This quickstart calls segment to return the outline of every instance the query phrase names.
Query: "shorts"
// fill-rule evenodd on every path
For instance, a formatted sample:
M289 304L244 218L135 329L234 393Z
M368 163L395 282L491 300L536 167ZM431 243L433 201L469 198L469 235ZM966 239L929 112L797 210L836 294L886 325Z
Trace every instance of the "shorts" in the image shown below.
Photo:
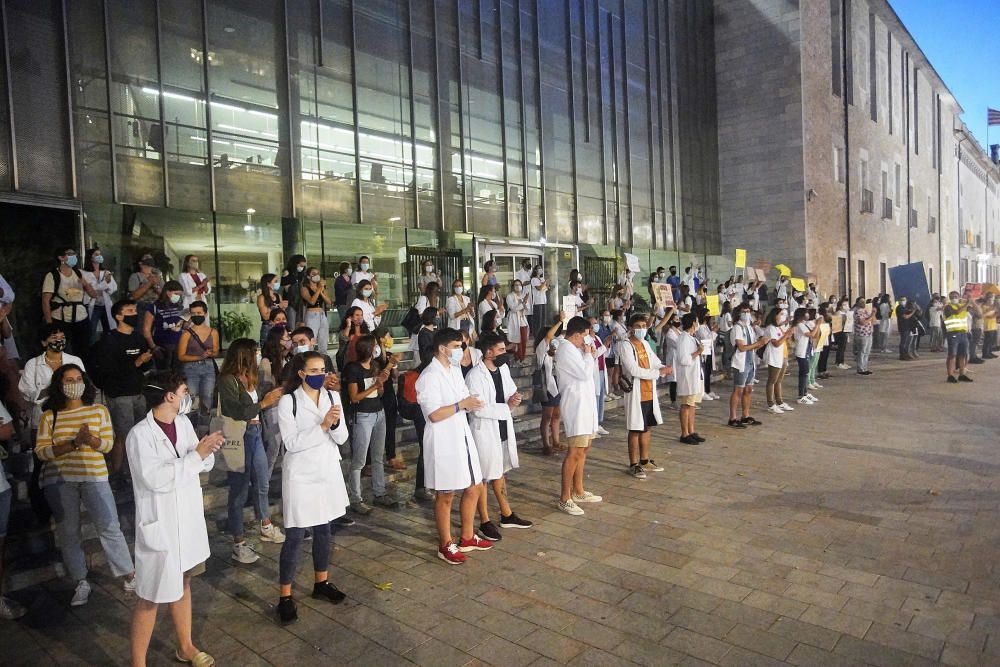
M560 394L550 395L547 391L543 390L544 396L546 397L542 404L542 408L556 408L560 406Z
M8 488L0 494L0 540L6 537L9 519L13 493L13 488ZM2 466L0 466L0 474L4 474Z
M571 436L566 439L566 445L571 448L585 448L589 447L594 436L592 435L574 435L576 436Z
M742 388L746 386L752 385L756 375L756 366L753 364L749 364L743 371L739 371L735 368L731 369L733 374L734 388Z
M702 401L702 394L691 394L693 395L678 396L678 400L682 406L695 406Z
M947 357L968 357L969 349L968 333L964 332L953 332L946 334L947 346Z
M615 368L617 365L617 360L614 358L606 358L605 361L607 368Z
M631 433L644 433L648 432L651 426L656 424L653 409L653 403L652 399L647 401L642 401L640 405L641 414L643 422L643 428L640 430L629 429Z
M110 414L115 436L124 438L135 425L145 418L147 410L144 395L128 395L116 397L106 397L106 405Z

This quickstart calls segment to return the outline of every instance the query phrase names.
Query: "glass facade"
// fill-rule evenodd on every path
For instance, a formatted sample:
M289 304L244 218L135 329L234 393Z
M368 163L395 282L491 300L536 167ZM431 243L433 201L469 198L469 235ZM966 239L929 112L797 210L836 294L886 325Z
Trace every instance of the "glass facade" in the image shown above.
M331 279L339 261L370 255L376 270L394 277L379 286L394 304L406 301L407 248L462 248L472 283L486 240L563 246L596 256L620 256L620 249L673 256L720 253L712 3L635 0L146 0L3 0L4 42L0 108L11 129L0 138L0 192L49 196L76 203L83 212L83 242L107 248L121 275L146 250L163 260L163 271L176 274L185 254L200 254L205 272L213 276L219 309L252 310L253 279L266 272L278 273L289 255L302 252ZM44 93L45 103L24 104ZM566 264L566 252L550 253Z

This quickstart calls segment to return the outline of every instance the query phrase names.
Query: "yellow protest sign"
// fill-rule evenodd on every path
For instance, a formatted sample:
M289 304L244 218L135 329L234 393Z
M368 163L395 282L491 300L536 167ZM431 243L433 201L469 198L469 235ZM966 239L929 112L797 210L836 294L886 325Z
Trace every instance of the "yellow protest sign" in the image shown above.
M778 270L781 276L790 277L792 273L790 268L786 265L782 264L777 264L774 268Z
M708 314L712 316L721 316L721 309L719 301L719 294L706 295L706 305L708 310Z
M735 268L746 268L746 250L737 248L735 251Z
M806 284L804 279L794 277L790 277L789 281L794 289L798 291L806 291Z

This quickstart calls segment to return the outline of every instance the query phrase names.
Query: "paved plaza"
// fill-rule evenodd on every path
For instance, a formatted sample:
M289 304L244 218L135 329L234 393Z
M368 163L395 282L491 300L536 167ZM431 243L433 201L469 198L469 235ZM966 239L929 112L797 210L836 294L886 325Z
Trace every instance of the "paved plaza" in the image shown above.
M709 440L697 448L677 443L676 413L665 411L667 422L654 436L655 456L667 469L640 482L625 474L624 428L619 413L606 424L613 435L597 441L588 464L588 489L605 496L602 505L586 505L586 517L570 517L555 510L560 461L527 451L510 483L514 510L538 523L533 530L509 530L491 552L472 554L467 564L451 568L435 558L431 508L380 510L336 534L331 579L350 596L340 607L308 599L309 567L303 552L298 591L300 621L282 628L276 621L278 545L264 544L259 564L239 567L229 560L228 538L215 532L207 573L194 582L195 640L222 665L425 665L429 666L662 665L1000 665L1000 577L995 571L1000 530L1000 462L996 434L1000 362L974 367L976 384L946 384L940 355L905 364L876 354L871 378L840 370L817 394L821 402L780 416L755 413L765 425L741 431L725 428L723 402L704 403L696 429ZM15 592L31 611L21 622L0 624L0 665L125 665L131 601L100 566L90 604L70 609L71 584L67 580ZM173 641L169 615L163 609L151 652L152 664L172 665ZM787 396L794 394L794 378L786 379ZM763 405L763 384L754 399Z

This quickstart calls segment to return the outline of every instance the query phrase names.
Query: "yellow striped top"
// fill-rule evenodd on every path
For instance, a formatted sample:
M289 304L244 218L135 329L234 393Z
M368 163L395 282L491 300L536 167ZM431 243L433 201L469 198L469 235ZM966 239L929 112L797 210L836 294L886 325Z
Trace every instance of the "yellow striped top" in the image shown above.
M113 428L108 410L104 405L95 404L74 409L58 411L53 434L53 411L44 412L40 421L35 450L38 459L45 461L40 478L40 486L44 487L61 481L70 482L94 482L108 479L108 472L103 455L111 451L114 440ZM100 438L101 444L95 449L87 445L58 457L54 456L54 445L64 444L74 439L84 424L88 425L89 433Z

